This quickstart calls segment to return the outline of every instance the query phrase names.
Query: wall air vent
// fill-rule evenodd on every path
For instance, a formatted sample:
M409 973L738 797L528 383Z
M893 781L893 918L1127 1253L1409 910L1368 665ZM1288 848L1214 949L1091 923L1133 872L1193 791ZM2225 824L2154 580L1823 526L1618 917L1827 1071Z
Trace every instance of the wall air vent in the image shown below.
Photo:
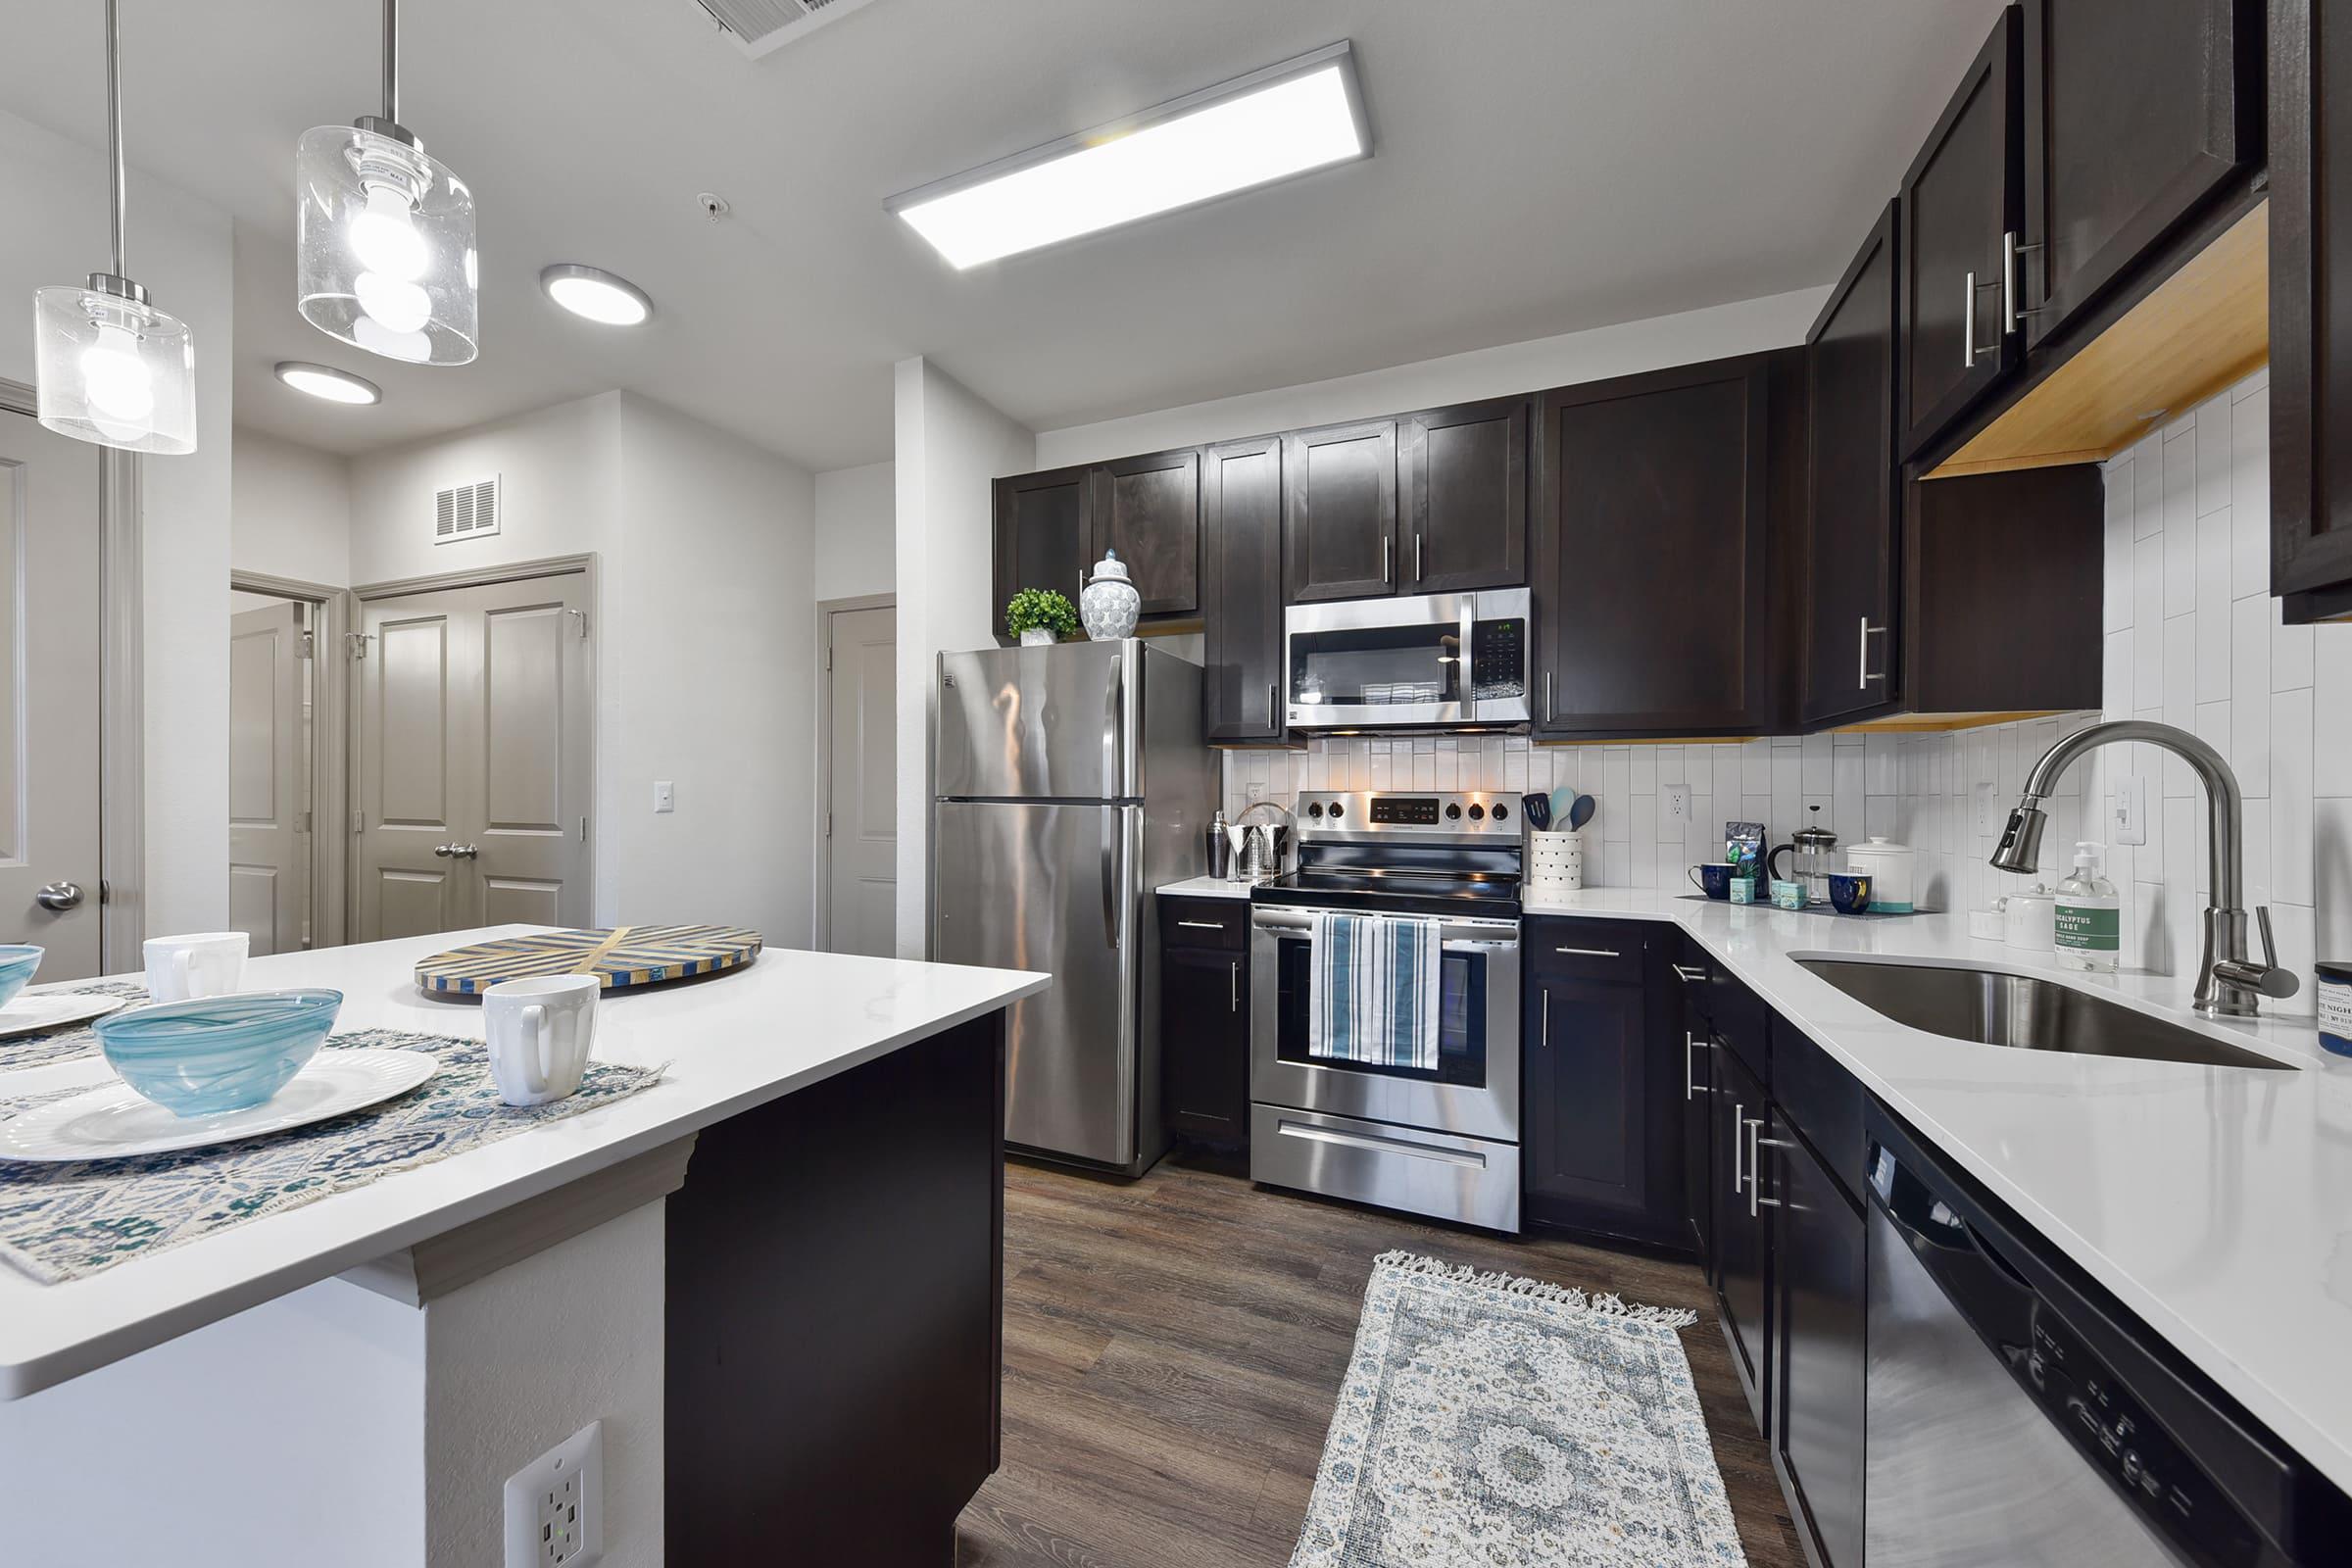
M443 544L501 532L502 517L499 477L495 475L481 480L439 490L435 500L434 543Z
M863 8L872 0L695 0L702 10L710 16L748 58L758 59L805 37L821 25Z

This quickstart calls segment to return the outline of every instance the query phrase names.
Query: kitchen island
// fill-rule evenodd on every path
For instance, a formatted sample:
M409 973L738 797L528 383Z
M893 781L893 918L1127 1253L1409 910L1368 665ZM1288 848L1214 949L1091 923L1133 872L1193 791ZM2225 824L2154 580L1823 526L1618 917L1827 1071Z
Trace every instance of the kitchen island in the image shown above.
M1001 1331L1003 1008L1050 985L1048 976L770 949L743 970L602 999L595 1058L662 1070L654 1087L576 1116L59 1285L0 1269L0 1452L10 1560L61 1565L145 1559L164 1544L184 1563L476 1565L502 1561L504 1480L589 1422L603 1421L605 1563L806 1559L949 1563L955 1515L995 1462ZM537 928L512 926L253 960L247 987L330 986L345 993L337 1033L378 1027L480 1038L479 1004L426 998L411 979L417 958L452 946ZM0 1074L0 1098L106 1081L110 1070L96 1057Z

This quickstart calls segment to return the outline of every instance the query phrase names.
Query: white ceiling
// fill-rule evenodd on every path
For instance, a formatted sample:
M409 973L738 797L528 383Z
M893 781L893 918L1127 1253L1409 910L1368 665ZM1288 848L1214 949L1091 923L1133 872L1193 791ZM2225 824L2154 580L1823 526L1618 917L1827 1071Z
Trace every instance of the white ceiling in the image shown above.
M744 60L690 0L406 0L403 120L475 190L483 263L482 358L458 370L398 366L339 345L302 323L292 305L292 148L302 129L376 109L376 0L123 0L130 162L226 208L237 221L236 419L278 436L345 453L407 441L615 386L638 390L819 469L890 456L892 362L924 353L1013 417L1044 429L1822 283L1836 277L1988 27L1999 0L881 0L758 62ZM881 208L884 197L1345 36L1355 41L1376 144L1372 160L958 274ZM0 104L72 137L102 139L98 6L91 0L7 0ZM539 268L559 259L611 268L651 291L659 312L650 328L618 333L564 318L536 290ZM384 385L380 408L332 409L277 386L269 367L288 357L344 365ZM707 189L732 201L733 217L710 224L694 202Z

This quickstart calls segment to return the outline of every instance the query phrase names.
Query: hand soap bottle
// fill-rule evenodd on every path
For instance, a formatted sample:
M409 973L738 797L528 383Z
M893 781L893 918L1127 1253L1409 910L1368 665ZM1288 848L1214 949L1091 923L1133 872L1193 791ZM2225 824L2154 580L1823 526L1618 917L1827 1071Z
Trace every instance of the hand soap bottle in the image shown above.
M2092 973L2115 973L2120 946L2120 903L2115 886L2099 874L2104 846L2090 841L2077 844L2072 875L2060 883L2055 899L2055 955L2062 967Z

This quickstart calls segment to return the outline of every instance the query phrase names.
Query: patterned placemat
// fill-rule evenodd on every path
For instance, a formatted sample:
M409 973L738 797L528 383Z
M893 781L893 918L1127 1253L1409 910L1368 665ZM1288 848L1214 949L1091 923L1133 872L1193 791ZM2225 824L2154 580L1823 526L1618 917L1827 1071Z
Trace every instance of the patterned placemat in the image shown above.
M508 980L595 973L607 990L628 989L726 970L750 961L762 948L761 934L750 929L708 925L639 925L547 932L488 941L426 956L416 965L416 984L427 992L469 995Z
M499 1141L521 1130L583 1113L649 1088L662 1077L661 1070L592 1062L579 1091L564 1100L527 1108L506 1106L488 1073L486 1047L478 1040L381 1029L332 1036L326 1046L419 1050L437 1057L439 1069L418 1088L374 1106L312 1126L229 1145L140 1158L62 1164L0 1162L0 1258L43 1284L73 1279ZM0 1121L82 1088L0 1100Z
M0 1073L100 1054L100 1047L90 1019L54 1030L0 1038ZM149 1001L149 992L143 984L132 980L92 983L37 993L44 995L72 994L120 997L132 1006Z

